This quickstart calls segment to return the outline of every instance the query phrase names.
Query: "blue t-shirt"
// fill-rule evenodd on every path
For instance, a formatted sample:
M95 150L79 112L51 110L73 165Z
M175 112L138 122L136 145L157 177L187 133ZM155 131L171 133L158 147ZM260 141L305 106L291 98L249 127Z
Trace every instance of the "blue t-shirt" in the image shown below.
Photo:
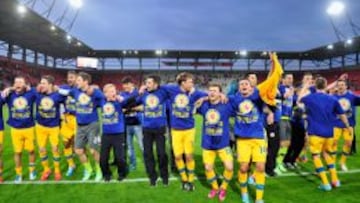
M195 90L194 92L190 93L182 91L178 85L165 85L160 87L165 90L169 97L171 104L170 108L171 114L170 120L171 124L171 128L179 130L183 130L190 129L194 128L195 122L193 115L194 113L194 105L197 100L203 97L207 96L207 93L201 91Z
M142 104L143 104L144 108L143 119L142 124L143 128L151 129L155 129L164 127L167 125L166 112L166 102L168 97L166 92L163 88L159 88L159 89L150 92L146 91L144 94L137 98L137 103Z
M120 134L125 132L125 130L124 115L122 110L123 106L123 102L113 101L106 101L106 99L105 99L101 102L102 114L102 120L103 134L106 135Z
M355 95L349 91L347 91L344 95L340 95L338 94L334 95L337 99L339 102L349 121L350 126L354 127L356 123L356 118L355 120L356 112L356 106L359 106L360 104L360 97L356 95ZM340 128L344 128L346 127L344 123L338 118L336 121L335 126Z
M87 95L87 93L77 88L74 88L70 90L69 95L71 95L76 101L76 118L78 125L85 125L98 121L98 115L97 108L101 105L101 101L105 98L104 97L102 93L99 89L94 89L94 91L92 95L91 96Z
M6 98L6 102L8 106L9 113L9 117L7 122L11 127L16 128L20 128L20 129L34 127L33 106L35 102L37 93L35 89L31 89L30 91L27 91L19 94L15 92L10 93L8 97Z
M65 109L65 113L67 113L75 115L76 113L76 101L73 97L69 95L69 97L68 95L64 104ZM60 88L62 89L69 90L69 91L74 88L76 88L69 85L61 85Z
M304 103L305 107L306 116L307 124L307 131L310 136L314 135L322 137L333 137L333 129L335 125L336 119L338 114L344 114L344 112L336 98L328 95L324 93L320 93L316 92L318 93L313 93L306 96L301 99L300 102Z
M125 121L126 125L140 125L140 116L138 112L133 112L125 114ZM137 97L139 94L137 89L134 89L131 93L127 92L121 92L120 95L126 99L133 97Z
M250 138L263 139L265 138L264 119L264 115L263 111L264 103L261 98L257 89L255 89L253 93L249 96L245 97L239 93L233 96L229 97L229 100L233 107L236 111L236 116L234 129L234 133L236 137L245 138Z
M209 150L215 150L222 149L228 146L230 142L229 127L229 119L234 113L231 103L224 104L220 103L216 104L212 104L208 101L205 101L197 110L199 114L203 115L202 141L202 148Z
M289 120L291 118L293 109L293 96L288 96L290 97L285 98L285 94L289 91L290 91L290 87L284 85L280 85L279 89L281 97L282 107L282 119L286 119Z
M39 124L48 127L55 127L60 125L60 104L64 102L66 98L67 97L63 96L56 92L53 92L48 95L39 93L37 93L36 104L36 119Z

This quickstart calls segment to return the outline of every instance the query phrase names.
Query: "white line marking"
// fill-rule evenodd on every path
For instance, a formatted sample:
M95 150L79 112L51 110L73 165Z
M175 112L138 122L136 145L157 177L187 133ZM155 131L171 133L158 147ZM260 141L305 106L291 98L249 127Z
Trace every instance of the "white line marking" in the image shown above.
M52 180L44 181L23 181L20 183L16 183L13 181L5 181L2 183L0 183L0 185L56 185L65 184L63 185L70 184L115 184L128 183L149 182L149 178L131 178L129 179L124 179L124 180L120 182L114 179L109 182L101 181L98 182L93 180L86 181L78 180L66 180L56 181ZM287 173L279 175L276 177L283 178L281 177L286 177L307 176L314 175L314 173L308 172L301 172L297 173ZM355 169L346 172L342 171L338 171L338 174L347 174L360 173L360 169ZM177 181L180 179L177 177L171 177L170 176L169 181ZM194 179L205 179L205 177L197 177Z

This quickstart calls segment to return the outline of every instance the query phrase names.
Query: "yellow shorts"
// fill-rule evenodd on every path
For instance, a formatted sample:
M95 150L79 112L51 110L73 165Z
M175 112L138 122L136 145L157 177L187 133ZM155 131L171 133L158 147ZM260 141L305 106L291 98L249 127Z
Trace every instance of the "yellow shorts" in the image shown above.
M76 132L76 125L77 127L76 119L75 115L69 114L64 114L64 119L62 120L60 132L62 136L64 142L66 142L73 138L75 136Z
M239 138L236 140L237 148L237 161L240 163L249 163L251 159L252 161L253 162L266 162L267 150L267 144L265 139L261 139L243 138Z
M43 148L45 148L47 144L47 140L49 139L51 146L54 147L59 145L59 133L60 131L59 126L55 127L48 127L37 124L36 127L36 136L38 147Z
M203 149L202 155L203 157L203 163L206 164L214 165L215 159L217 155L218 155L220 159L223 163L226 162L233 162L233 158L231 149L229 148L231 147L225 147L225 148L217 150L209 150Z
M347 128L334 128L334 137L335 141L339 140L343 135L344 140L348 141L352 141L353 139L353 134L352 136Z
M3 145L4 137L4 131L2 131L4 130L0 131L0 145Z
M193 154L194 152L195 129L195 128L192 129L184 130L179 130L171 129L172 143L173 150L174 154L174 156L180 156L185 153L186 154Z
M332 152L333 150L333 148L334 138L326 138L318 136L312 135L309 136L310 152L313 154L320 154L320 153L325 151L328 152Z
M12 128L10 129L13 145L15 154L16 153L21 153L23 150L24 149L30 152L33 151L34 151L34 128L32 127L30 128L26 128L22 129Z

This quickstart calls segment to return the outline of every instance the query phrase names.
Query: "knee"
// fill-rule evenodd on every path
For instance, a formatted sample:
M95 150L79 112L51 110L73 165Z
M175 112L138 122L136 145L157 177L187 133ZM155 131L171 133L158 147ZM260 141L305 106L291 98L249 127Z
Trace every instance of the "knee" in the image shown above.
M205 169L207 172L212 171L213 171L213 165L209 164L205 164Z
M249 166L244 164L240 166L239 171L242 173L247 173L249 168Z
M193 155L188 154L187 156L186 154L186 161L188 162L193 161Z
M75 149L75 153L78 155L83 155L84 153L84 149Z
M225 170L229 171L233 171L234 168L232 163L225 163Z
M40 149L39 147L39 153L41 154L46 153L46 148L41 147ZM29 151L29 153L30 153L30 152Z
M259 172L264 172L265 170L265 164L257 164L256 167L256 171Z

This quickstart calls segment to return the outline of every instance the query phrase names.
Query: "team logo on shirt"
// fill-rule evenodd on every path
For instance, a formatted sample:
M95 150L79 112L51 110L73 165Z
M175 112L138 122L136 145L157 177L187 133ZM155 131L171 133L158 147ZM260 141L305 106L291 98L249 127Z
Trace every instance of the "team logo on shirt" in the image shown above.
M22 96L17 98L13 101L13 106L16 108L14 109L21 110L25 109L28 105L28 104L27 100L23 97Z
M87 94L83 93L82 92L79 96L79 103L82 105L88 105L90 103L91 99Z
M53 108L54 104L54 101L49 97L45 97L40 101L40 105L43 110L51 110L49 109Z
M153 95L148 95L145 101L146 106L148 106L150 108L156 108L159 104L159 100L157 96Z
M104 115L110 116L108 115L113 115L115 111L115 108L113 104L109 102L107 103L103 106L103 109Z
M176 107L182 108L186 107L189 103L189 99L188 96L187 96L184 94L180 94L176 96L175 99L175 103Z
M351 106L350 101L349 100L345 98L341 98L339 101L340 104L343 110L346 111L350 110Z
M249 100L245 100L239 104L239 113L242 114L246 114L250 113L253 109L254 108L254 104Z
M210 124L217 124L220 120L220 113L215 109L209 109L206 113L205 117L207 122Z

